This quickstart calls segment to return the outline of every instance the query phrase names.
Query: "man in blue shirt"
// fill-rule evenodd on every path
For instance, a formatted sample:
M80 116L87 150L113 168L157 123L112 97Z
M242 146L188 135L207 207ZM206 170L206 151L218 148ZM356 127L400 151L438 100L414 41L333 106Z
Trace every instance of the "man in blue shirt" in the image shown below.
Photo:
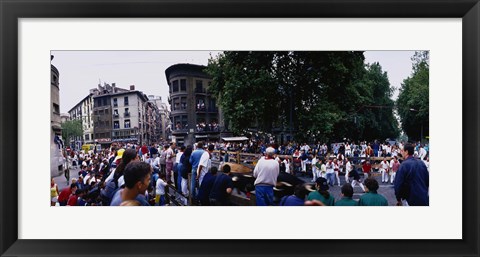
M233 186L232 178L229 176L231 168L228 164L224 164L222 168L223 173L218 175L217 176L214 182L211 190L209 196L209 198L211 205L222 206L226 206L230 205L229 197L232 192Z
M402 152L404 159L400 166L399 170L397 171L394 183L395 194L397 199L397 205L422 206L429 206L429 174L426 166L423 161L414 158L414 146L411 144L406 144Z
M189 161L192 166L191 186L191 194L193 199L196 199L197 195L196 188L196 183L197 179L196 178L197 174L197 170L202 156L204 152L203 145L204 147L203 142L199 142L198 141L196 150L192 152L191 157L190 155Z

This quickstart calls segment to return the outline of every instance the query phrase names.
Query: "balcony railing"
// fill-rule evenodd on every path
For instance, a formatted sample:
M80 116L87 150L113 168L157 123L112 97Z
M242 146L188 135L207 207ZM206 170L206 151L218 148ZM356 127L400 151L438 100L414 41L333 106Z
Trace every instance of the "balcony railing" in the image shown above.
M113 114L114 119L115 118L119 118L119 114Z
M125 112L124 115L124 117L130 117L130 113L129 112Z

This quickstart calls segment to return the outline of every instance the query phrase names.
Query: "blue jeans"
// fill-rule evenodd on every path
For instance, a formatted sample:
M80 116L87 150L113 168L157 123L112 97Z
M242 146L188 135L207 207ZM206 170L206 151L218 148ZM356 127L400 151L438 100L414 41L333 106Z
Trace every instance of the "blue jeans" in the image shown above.
M335 173L326 173L326 179L328 184L332 186L332 184L333 186L335 182L334 178L335 180Z
M178 192L182 192L181 188L181 184L182 178L180 171L178 171L178 177L176 178L177 186L177 190Z
M255 187L256 205L259 206L271 206L273 205L274 195L273 190L273 186L261 185L256 185Z
M196 185L196 176L197 170L192 168L191 183L191 188L190 193L192 197L192 199L196 199L197 198Z

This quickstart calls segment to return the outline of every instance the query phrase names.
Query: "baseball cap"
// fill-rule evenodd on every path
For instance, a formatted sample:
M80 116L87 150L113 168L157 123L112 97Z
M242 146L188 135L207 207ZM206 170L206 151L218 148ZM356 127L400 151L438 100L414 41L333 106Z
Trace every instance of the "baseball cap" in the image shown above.
M121 148L123 149L119 149L117 152L117 155L114 161L118 161L117 160L122 158L123 154L125 151L125 149Z

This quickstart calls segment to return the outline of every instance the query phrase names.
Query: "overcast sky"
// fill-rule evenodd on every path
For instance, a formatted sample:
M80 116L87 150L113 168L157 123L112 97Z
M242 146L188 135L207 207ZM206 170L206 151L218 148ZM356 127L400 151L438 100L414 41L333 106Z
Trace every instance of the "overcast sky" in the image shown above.
M142 91L147 95L154 95L162 97L163 102L167 102L168 96L168 88L164 70L173 64L184 63L207 65L210 55L216 56L219 52L201 51L51 51L54 56L52 63L59 71L60 95L60 113L66 113L88 95L90 89L96 88L99 83L115 83L119 87L128 89L130 85L135 85L136 89ZM398 89L405 78L411 75L412 64L410 59L415 51L365 51L366 63L378 62L387 73L391 85ZM394 99L398 96L398 91L394 94Z

